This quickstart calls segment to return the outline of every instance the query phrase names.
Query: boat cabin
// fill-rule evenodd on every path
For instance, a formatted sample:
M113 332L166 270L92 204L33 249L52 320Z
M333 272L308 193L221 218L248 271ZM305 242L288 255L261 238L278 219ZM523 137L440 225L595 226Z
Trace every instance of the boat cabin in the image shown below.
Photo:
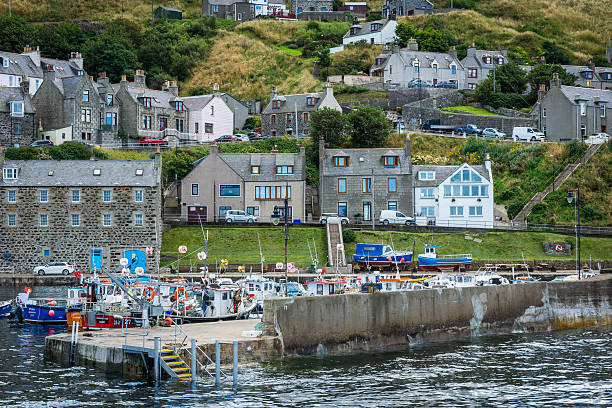
M344 280L324 280L320 279L322 280L317 280L306 283L308 295L313 296L323 296L344 293L344 286L348 283Z
M425 246L424 249L425 253L424 254L420 254L419 257L425 257L436 258L437 256L436 249L441 247L437 246Z
M386 278L381 280L380 278L379 283L381 283L381 290L386 291L392 291L407 290L411 288L412 281L407 278Z
M202 299L201 306L205 317L220 317L230 315L236 313L238 310L240 295L240 287L236 285L225 285L221 286L215 285L214 286L206 289L202 292Z

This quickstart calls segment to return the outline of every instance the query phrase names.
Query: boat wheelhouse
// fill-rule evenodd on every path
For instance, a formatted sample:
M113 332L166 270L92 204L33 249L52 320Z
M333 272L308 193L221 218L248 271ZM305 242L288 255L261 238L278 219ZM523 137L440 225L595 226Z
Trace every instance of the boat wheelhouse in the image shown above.
M355 263L361 266L391 267L396 265L401 268L409 265L412 259L413 253L409 251L394 251L391 246L379 244L371 244L357 243L355 253L353 257Z
M435 270L452 269L457 271L461 268L469 267L472 263L472 254L437 255L436 249L440 246L424 246L425 254L419 254L418 258L419 270Z
M320 279L309 282L306 283L308 295L313 296L323 296L344 293L344 288L347 283L347 280L331 280Z

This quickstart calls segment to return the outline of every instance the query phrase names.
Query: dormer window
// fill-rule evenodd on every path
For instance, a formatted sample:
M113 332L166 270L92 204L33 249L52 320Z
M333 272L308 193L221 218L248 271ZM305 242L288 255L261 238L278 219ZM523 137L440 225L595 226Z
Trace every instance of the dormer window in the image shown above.
M334 167L348 167L349 159L349 157L345 156L337 156L335 157L334 158Z
M438 64L432 64L432 68L434 73L437 73L438 71Z
M252 165L251 168L251 174L254 175L259 175L260 173L260 166L258 165Z
M9 60L6 58L2 58L2 63L3 67L8 67L9 65Z
M394 167L398 166L399 159L398 156L383 156L383 163L385 167Z
M435 180L435 172L431 171L420 171L418 174L419 181L420 180Z
M376 61L376 65L381 65L383 64L385 59L383 58L377 58Z
M143 97L142 100L143 106L146 107L151 107L151 98L149 97Z
M306 100L306 105L310 107L314 106L315 104L315 98L313 97L307 97Z
M451 73L453 75L457 74L456 73L456 69L457 69L456 65L450 65Z
M175 105L175 110L178 111L183 111L183 102L181 101L177 101L173 104Z
M280 166L276 166L276 174L280 175L293 174L293 172L294 166L290 165L278 165Z
M483 59L486 64L491 64L491 60L492 60L490 56L484 56Z
M359 27L351 27L350 30L350 35L356 35L360 29Z
M24 117L24 102L22 101L11 101L10 104L11 116L14 117Z
M504 62L504 58L502 57L498 57L498 65L502 65Z
M108 106L112 106L113 104L113 94L107 94L106 97L106 101Z
M77 70L77 74L78 76L82 76L84 75L84 71L82 70Z
M379 23L375 23L371 24L371 31L374 31L372 32L379 30L382 25Z
M18 169L16 168L4 168L3 171L3 179L6 180L14 180L18 178Z
M281 106L281 101L279 100L273 100L272 103L272 108L275 109L279 109Z
M142 170L144 169L136 169L135 175L138 176L143 176L144 171Z
M85 89L84 91L83 89L83 102L89 102L89 90Z
M593 72L589 71L585 72L584 71L584 75L586 79L593 79Z
M612 80L612 73L608 72L605 72L601 74L602 78L605 80Z
M413 62L414 72L418 72L419 70L419 62L418 60L414 60Z

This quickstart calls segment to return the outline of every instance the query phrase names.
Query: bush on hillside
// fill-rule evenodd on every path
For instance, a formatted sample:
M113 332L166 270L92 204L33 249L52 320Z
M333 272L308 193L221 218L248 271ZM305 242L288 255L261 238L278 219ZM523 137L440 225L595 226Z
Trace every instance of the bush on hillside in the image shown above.
M91 157L92 153L88 147L83 144L74 142L67 142L60 145L48 148L50 157L54 160L86 160Z
M515 200L510 203L507 208L507 212L509 219L514 219L515 216L520 212L523 207L523 203L519 200Z
M257 116L251 116L247 118L243 127L244 130L253 130L257 128L261 127L261 117Z
M350 229L343 229L342 231L342 235L343 241L345 244L348 243L352 243L356 241L356 235L354 231Z
M31 146L22 147L16 148L12 147L6 148L5 153L5 159L10 160L37 160L39 156L39 150L36 148Z

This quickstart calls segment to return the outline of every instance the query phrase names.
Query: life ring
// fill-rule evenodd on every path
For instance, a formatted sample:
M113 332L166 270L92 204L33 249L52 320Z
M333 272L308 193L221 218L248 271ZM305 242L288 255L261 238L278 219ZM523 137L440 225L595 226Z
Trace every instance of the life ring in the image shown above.
M559 244L556 244L555 247L555 251L558 252L562 252L563 250L563 246Z
M148 303L149 302L153 300L156 294L154 287L150 285L149 285L142 289L141 297L142 295ZM150 293L148 296L147 293L150 292Z
M175 291L173 295L173 300L175 300L182 301L187 300L187 292L184 287L178 287ZM182 297L177 293L182 292L183 294L183 296Z
M74 273L75 277L79 278L83 275L82 274L80 270L76 270Z

